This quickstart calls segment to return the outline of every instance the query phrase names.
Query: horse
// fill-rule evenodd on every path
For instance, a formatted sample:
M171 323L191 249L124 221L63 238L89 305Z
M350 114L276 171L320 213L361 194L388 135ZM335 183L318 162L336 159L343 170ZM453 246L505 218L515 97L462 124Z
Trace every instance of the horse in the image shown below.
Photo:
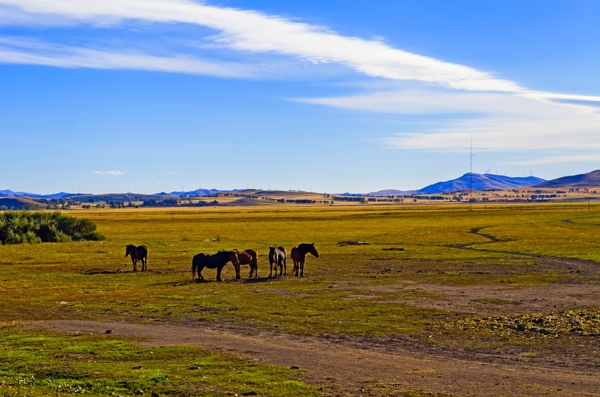
M213 255L201 253L194 256L192 263L192 277L195 277L196 271L198 275L198 279L204 281L204 277L200 274L204 267L211 269L217 269L217 275L216 277L217 281L221 281L221 273L222 269L228 262L232 262L236 272L236 279L240 279L240 267L237 254L235 251L220 251Z
M303 277L303 273L306 254L309 253L318 258L319 255L313 243L311 244L299 244L299 246L292 248L291 253L291 257L294 263L294 272L297 277L300 270L300 276Z
M137 247L131 244L126 246L126 253L125 257L130 256L132 261L133 267L133 271L137 273L137 261L140 260L142 261L142 271L147 271L147 264L148 248L144 245L142 245Z
M270 273L269 277L272 277L273 267L275 268L275 276L277 276L277 267L281 268L280 269L279 277L281 277L282 273L287 277L286 266L287 254L285 249L281 246L277 247L273 246L269 246L269 253Z
M252 278L253 273L255 274L255 278L258 278L258 269L257 260L258 252L253 249L247 249L243 251L233 250L237 253L239 265L250 265L250 271L249 278Z

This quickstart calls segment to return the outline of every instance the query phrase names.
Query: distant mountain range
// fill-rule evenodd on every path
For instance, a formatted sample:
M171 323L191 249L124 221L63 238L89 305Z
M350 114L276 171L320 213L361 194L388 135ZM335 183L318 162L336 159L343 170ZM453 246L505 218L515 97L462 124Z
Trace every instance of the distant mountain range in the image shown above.
M368 195L373 196L400 195L423 194L438 194L472 189L473 190L498 189L506 189L536 185L545 181L544 179L532 176L526 177L510 177L501 175L489 174L467 173L453 180L435 183L418 190L409 191L389 190L368 193Z
M524 177L510 177L501 175L487 174L467 173L453 180L435 183L418 190L409 190L407 191L390 189L364 194L371 196L390 196L424 194L438 194L466 190L507 189L531 186L542 188L569 188L600 187L600 170L596 170L589 173L563 177L548 181L534 176ZM7 190L0 190L0 198L60 199L80 196L95 197L91 194L69 193L63 192L45 195ZM163 192L151 195L134 195L139 197L168 196L178 197L185 196L193 196L197 197L224 192L239 192L239 189L228 190L208 189L198 189L191 191L174 191L169 193ZM99 195L103 196L115 196L113 195ZM343 195L355 195L349 193Z
M151 197L154 196L175 196L179 197L184 196L203 196L221 192L228 192L233 190L202 189L198 189L193 191L176 191L168 193L164 192L148 195L123 193L107 194L96 195L80 193L69 193L63 192L45 195L23 192L15 192L11 190L0 190L0 198L4 197L17 198L46 199L62 199L80 196L87 196L91 197L100 196L121 196L126 195Z
M38 199L58 199L66 197L70 197L78 194L62 192L52 194L44 195L37 194L33 193L21 192L14 192L10 190L0 190L0 197L18 197Z

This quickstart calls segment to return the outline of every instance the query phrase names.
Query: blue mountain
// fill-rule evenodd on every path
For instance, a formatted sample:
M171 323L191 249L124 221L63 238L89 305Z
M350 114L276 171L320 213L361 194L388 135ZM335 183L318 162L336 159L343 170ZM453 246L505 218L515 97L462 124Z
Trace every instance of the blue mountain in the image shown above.
M510 177L501 175L489 174L467 173L456 179L448 181L440 182L427 186L417 191L417 193L424 194L434 194L467 190L506 189L530 186L545 182L544 179L532 176L524 177Z

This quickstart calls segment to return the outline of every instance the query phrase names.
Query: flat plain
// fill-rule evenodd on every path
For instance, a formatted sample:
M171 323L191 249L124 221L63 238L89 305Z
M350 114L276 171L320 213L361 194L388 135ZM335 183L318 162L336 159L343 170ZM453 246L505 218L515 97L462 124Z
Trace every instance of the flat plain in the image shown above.
M0 370L0 394L22 396L87 394L92 395L215 395L315 396L528 395L600 395L600 205L585 203L478 204L473 205L305 206L78 210L66 214L93 220L107 241L10 245L0 246L0 282L2 286ZM190 271L193 254L236 248L259 251L259 279L246 279L249 268L242 268L242 280L236 280L231 264L223 270L224 282L215 282L215 270L203 270L207 282L195 282ZM288 250L300 243L316 243L320 258L308 256L303 279L294 276L289 258L286 277L269 279L268 246L281 245ZM130 260L124 257L126 244L149 246L148 272L133 272Z

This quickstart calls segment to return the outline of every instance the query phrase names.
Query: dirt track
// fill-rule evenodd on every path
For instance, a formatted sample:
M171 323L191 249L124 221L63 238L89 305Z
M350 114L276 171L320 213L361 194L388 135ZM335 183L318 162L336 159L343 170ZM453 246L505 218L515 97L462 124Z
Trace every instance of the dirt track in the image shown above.
M110 329L116 335L150 338L144 345L191 345L219 351L223 350L264 363L289 367L295 365L300 367L299 378L311 383L323 386L323 396L393 396L405 391L419 391L457 396L530 396L553 395L576 396L600 396L600 376L594 364L573 366L563 363L533 363L520 355L467 354L463 351L431 345L417 345L408 341L392 340L375 343L339 338L315 338L284 335L258 329L210 325L200 326L147 325L121 322L51 321L35 323L34 327L47 328L66 333L76 332L103 333Z

